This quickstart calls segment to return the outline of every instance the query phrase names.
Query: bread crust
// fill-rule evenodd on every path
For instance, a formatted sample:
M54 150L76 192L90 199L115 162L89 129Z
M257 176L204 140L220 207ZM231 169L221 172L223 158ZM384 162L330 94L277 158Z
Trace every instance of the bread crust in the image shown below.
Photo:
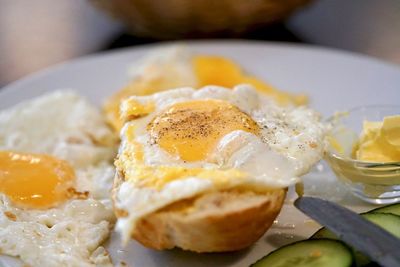
M255 193L250 191L236 190L206 193L189 200L180 201L146 216L138 221L134 231L131 236L146 247L160 250L178 247L187 250L198 252L222 252L239 250L248 247L260 238L273 223L280 211L286 195L286 189L278 189L263 193ZM123 180L122 175L116 174L113 189L113 201L115 206L116 194ZM116 209L116 217L122 217L126 215L125 211Z

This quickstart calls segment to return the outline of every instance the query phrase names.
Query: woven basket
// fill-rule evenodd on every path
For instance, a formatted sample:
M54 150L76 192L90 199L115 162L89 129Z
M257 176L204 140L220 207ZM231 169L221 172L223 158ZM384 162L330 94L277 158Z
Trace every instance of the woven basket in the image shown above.
M137 35L164 39L168 38L195 37L225 35L236 35L256 27L264 25L284 19L297 9L312 1L313 0L89 0L94 4L112 15L126 24L131 32Z

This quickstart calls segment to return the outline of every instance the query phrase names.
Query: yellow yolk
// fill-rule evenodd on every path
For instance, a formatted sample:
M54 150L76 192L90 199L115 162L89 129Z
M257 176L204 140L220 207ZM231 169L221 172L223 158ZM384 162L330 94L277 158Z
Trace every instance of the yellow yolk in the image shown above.
M116 168L123 174L125 180L135 184L138 187L147 187L154 188L158 190L162 189L166 184L175 180L184 179L188 177L194 177L198 178L211 179L215 186L226 187L226 184L230 184L232 180L245 179L247 174L235 169L226 169L222 170L218 169L190 168L175 166L157 166L145 165L143 162L143 147L135 139L135 125L129 124L125 133L127 142L124 149L115 163Z
M135 140L135 136L134 132L135 130L135 126L133 125L129 125L126 130L127 141L129 142L129 145L124 152L128 160L134 164L143 162L144 156L143 147Z
M5 151L0 151L0 191L9 197L17 205L24 208L31 208L40 209L49 208L61 203L69 198L69 190L74 185L75 175L73 168L67 162L48 155L34 154Z
M120 117L120 104L122 101L130 96L136 95L138 96L149 95L158 92L174 88L186 86L188 85L184 83L178 79L174 79L174 77L163 77L153 78L151 77L147 79L136 79L125 87L116 93L108 99L104 106L104 111L106 115L107 120L114 129L118 131L122 128L124 121ZM145 109L150 109L150 107L145 107ZM137 112L141 112L138 109Z
M133 166L128 162L125 171L125 180L132 182L138 187L151 187L160 190L168 183L173 181L190 177L194 177L202 179L208 179L212 180L215 186L220 187L218 186L224 187L230 184L232 180L238 182L239 179L243 179L247 177L247 174L235 169L218 170L218 169L189 168L173 166L145 166L140 164Z
M290 104L303 105L307 103L307 97L304 95L296 95L280 91L266 83L253 76L243 73L241 68L233 61L223 57L215 56L204 56L200 55L193 58L193 64L195 73L199 83L199 88L208 85L216 85L231 88L239 84L249 84L255 87L260 92L271 96L280 104L285 105Z
M213 151L222 137L231 132L237 130L241 130L253 133L258 135L260 129L257 124L248 115L226 101L218 100L194 100L175 104L154 119L148 126L148 130L150 134L152 143L158 144L161 148L174 155L178 155L183 161L192 161L207 160L208 155Z
M122 104L127 107L126 109L121 116L123 120L130 120L139 118L143 116L145 116L152 112L155 108L154 103L150 102L152 103L143 104L133 99L128 99Z
M375 122L365 121L363 127L363 131L360 139L354 148L353 153L353 157L359 160L374 162L400 162L400 115L395 116L389 116L384 118L383 122Z
M185 75L172 71L174 69L169 65L153 66L147 69L147 72L136 78L129 84L109 98L104 106L104 110L107 120L114 129L119 132L123 125L123 120L120 116L120 103L125 99L133 95L142 96L180 87L188 86L198 88L208 85L216 85L230 88L243 83L252 85L260 92L271 96L280 104L285 105L289 104L302 105L307 104L307 97L304 95L296 95L280 91L277 89L253 76L243 73L241 67L233 61L223 57L215 56L198 55L193 57L192 64L194 75L197 80L197 86L192 80L187 81ZM143 115L151 110L151 107L141 107L144 109L133 110L133 116L137 116L137 114ZM176 65L172 62L171 65ZM157 75L152 74L157 73Z

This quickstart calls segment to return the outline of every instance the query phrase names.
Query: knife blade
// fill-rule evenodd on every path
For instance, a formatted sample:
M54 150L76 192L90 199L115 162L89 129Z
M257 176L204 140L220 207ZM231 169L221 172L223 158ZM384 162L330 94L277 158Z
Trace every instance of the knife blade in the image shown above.
M332 202L312 197L300 197L293 204L304 213L321 224L331 231L342 240L364 254L369 256L371 260L376 262L385 267L400 267L400 255L399 251L400 245L400 240L382 228L370 222L362 217L358 214L350 210Z

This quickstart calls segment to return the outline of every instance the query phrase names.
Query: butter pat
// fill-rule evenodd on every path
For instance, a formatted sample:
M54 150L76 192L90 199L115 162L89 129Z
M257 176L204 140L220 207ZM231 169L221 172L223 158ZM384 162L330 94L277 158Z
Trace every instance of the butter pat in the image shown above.
M400 115L393 116L388 116L384 118L383 122L378 122L364 121L362 134L359 141L354 148L353 152L353 156L358 160L374 162L396 162L400 161Z
M389 143L395 147L396 147L398 151L400 148L400 115L396 115L398 116L390 116L385 118L383 124L382 130L385 137L388 143Z

